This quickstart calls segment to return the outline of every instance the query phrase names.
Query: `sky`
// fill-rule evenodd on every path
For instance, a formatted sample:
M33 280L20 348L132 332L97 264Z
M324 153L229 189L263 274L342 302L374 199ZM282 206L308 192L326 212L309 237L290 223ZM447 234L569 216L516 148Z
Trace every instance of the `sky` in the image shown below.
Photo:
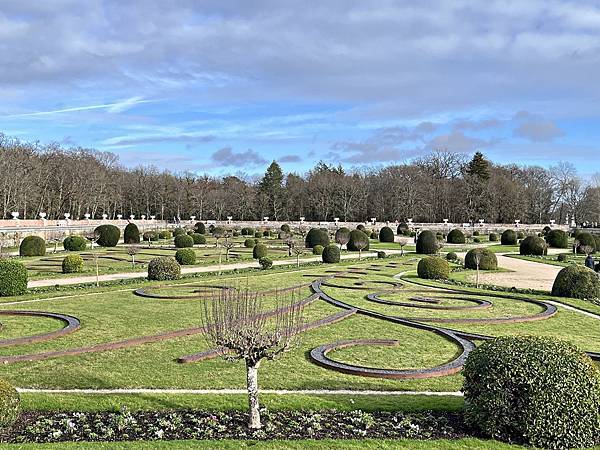
M116 153L125 166L150 165L174 171L192 170L217 176L229 173L260 174L274 158L286 171L305 172L319 160L352 168L374 167L410 161L438 149L471 155L479 150L494 162L549 166L561 161L571 161L584 176L600 171L600 2L581 0L449 1L257 0L250 1L204 0L46 0L39 2L0 0L0 132L22 140L84 147Z

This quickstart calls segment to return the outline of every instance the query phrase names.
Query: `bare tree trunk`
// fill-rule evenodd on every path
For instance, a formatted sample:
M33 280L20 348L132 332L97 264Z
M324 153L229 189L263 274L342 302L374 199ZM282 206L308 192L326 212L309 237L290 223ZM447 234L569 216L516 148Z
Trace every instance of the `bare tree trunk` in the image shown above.
M259 408L258 389L258 369L261 361L253 365L248 361L246 361L247 375L247 384L249 408L249 420L248 425L250 429L258 429L262 427Z

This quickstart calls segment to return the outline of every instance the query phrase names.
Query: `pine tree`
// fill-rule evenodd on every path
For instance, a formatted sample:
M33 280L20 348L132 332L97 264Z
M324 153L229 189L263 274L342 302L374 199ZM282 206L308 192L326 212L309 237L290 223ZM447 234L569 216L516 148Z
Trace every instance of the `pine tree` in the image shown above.
M274 160L267 169L259 184L258 189L259 194L264 200L266 204L266 210L270 217L277 221L280 217L283 204L283 184L284 174L279 164Z
M489 163L481 152L476 152L472 160L467 165L465 171L468 190L468 213L471 220L475 221L481 218L489 208L489 197L487 194L490 177L490 167Z
M489 164L482 153L478 151L474 156L467 166L466 173L472 176L476 176L479 180L483 181L487 181L490 177L490 173Z

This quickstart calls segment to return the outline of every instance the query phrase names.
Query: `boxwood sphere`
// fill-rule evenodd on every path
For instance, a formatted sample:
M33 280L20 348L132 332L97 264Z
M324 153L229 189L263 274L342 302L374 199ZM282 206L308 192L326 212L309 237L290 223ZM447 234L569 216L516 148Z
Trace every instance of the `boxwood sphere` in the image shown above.
M0 428L7 428L14 424L19 416L20 408L20 397L17 391L11 384L0 378Z
M257 243L255 239L251 238L246 238L244 242L244 247L249 248L253 248L256 244Z
M557 296L584 299L596 299L600 298L600 279L594 271L584 266L576 265L572 265L562 269L558 274L553 284L552 291L552 295Z
M520 255L526 255L541 256L547 253L547 245L544 239L536 236L528 236L521 241L520 248Z
M436 235L432 231L428 230L423 230L419 235L417 239L416 248L416 252L419 254L436 254L439 248Z
M490 233L488 238L490 242L497 242L499 239L498 235L495 233Z
M451 244L464 244L466 241L464 233L459 229L453 229L448 233L447 238L447 242Z
M503 232L501 236L501 244L504 245L516 245L517 243L517 233L513 230L508 229Z
M0 296L14 296L24 294L27 290L27 282L28 278L26 266L18 261L10 259L0 259Z
M377 251L377 258L380 259L385 259L387 256L385 252L386 251Z
M568 235L565 231L557 229L548 231L546 235L546 241L549 246L555 248L569 248L569 240Z
M498 268L498 264L496 255L491 251L485 248L476 248L470 250L465 256L464 264L465 268L475 270L477 269L477 264L476 259L477 255L480 255L479 270L495 270Z
M328 231L318 228L311 228L307 234L305 240L305 246L308 248L312 248L317 245L320 245L324 247L330 243Z
M181 267L174 257L160 257L151 260L148 265L148 279L151 280L163 281L168 280L174 280L179 278L181 273Z
M249 227L245 227L241 229L241 234L244 236L253 236L255 233L254 229Z
M268 249L266 245L259 243L257 243L253 248L253 258L255 259L259 259L265 257L267 257L268 253Z
M186 248L193 247L194 243L194 241L192 237L186 234L181 234L176 236L175 235L174 241L175 247L178 248Z
M350 231L350 236L347 245L347 250L352 251L358 251L360 246L359 243L366 245L360 249L363 250L369 250L370 244L368 236L363 232L357 229Z
M202 244L206 244L206 239L205 235L198 233L194 233L193 235L192 233L193 244L196 245Z
M322 255L322 261L325 263L340 263L340 250L338 246L334 244L330 244L323 248Z
M393 243L394 241L394 234L393 230L389 227L385 226L380 230L379 235L379 241L382 242L389 243Z
M320 245L315 245L312 250L312 253L315 255L322 255L324 248L324 246Z
M140 243L140 232L137 226L133 223L128 223L124 230L124 244L136 244Z
M87 247L87 241L84 237L76 235L66 237L63 241L63 248L67 251L84 251Z
M450 271L449 263L445 260L439 257L431 256L426 256L420 260L417 266L417 273L420 278L427 279L448 279Z
M273 262L270 258L266 257L262 257L258 259L259 264L263 270L267 270L273 267Z
M194 227L195 228L195 232L202 235L206 234L206 228L204 223L202 222L197 222Z
M84 260L80 255L76 254L70 254L65 257L62 261L62 273L78 273L83 271L84 264Z
M120 230L117 226L110 224L104 224L96 227L95 231L99 236L97 244L103 247L116 247L118 243L121 234Z
M458 255L454 252L448 252L446 255L446 260L451 261L457 261L458 259Z
M38 236L31 235L24 238L21 243L19 249L19 256L44 256L46 253L46 244L44 239Z
M177 250L175 254L175 258L177 262L181 265L194 265L196 262L196 255L195 251L191 248L182 248Z
M583 253L582 247L590 247L593 251L597 250L596 247L596 241L594 237L591 233L585 232L576 234L576 240L579 241L579 245L577 249L577 252L582 254Z
M544 448L562 448L585 447L597 444L600 433L600 372L591 359L569 343L544 337L523 336L519 337L500 337L485 342L469 354L464 369L465 421L485 435L495 439Z

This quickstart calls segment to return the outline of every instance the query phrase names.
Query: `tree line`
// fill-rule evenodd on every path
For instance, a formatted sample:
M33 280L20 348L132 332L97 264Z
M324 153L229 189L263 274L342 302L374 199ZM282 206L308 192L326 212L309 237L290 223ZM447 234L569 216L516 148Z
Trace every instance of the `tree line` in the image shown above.
M184 219L192 215L201 220L224 220L230 215L236 220L259 220L266 215L273 220L295 221L302 217L309 221L332 221L336 216L342 221L363 221L375 216L379 221L412 219L416 222L442 222L445 218L454 223L473 222L483 218L486 222L511 223L516 219L526 223L548 223L551 218L563 224L567 216L576 218L577 222L600 222L600 175L584 182L572 164L563 162L549 168L513 164L503 165L491 162L478 152L472 157L445 151L436 151L412 161L371 168L350 171L341 166L319 162L307 173L284 173L277 162L273 161L262 177L233 176L215 177L190 171L176 173L143 165L133 168L123 167L115 154L83 148L66 148L58 144L28 143L0 134L0 204L2 218L10 218L13 211L18 211L21 218L38 218L41 211L50 219L62 218L65 212L76 218L88 213L97 218L104 214L113 219L118 215L154 215L160 220Z

